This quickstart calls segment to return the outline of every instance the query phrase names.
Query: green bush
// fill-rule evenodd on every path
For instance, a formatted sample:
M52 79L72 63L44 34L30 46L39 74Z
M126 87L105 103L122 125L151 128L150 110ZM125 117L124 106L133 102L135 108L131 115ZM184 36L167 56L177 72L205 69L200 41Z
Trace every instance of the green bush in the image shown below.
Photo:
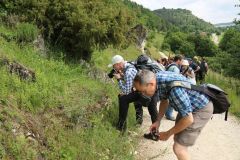
M116 47L121 47L127 44L126 34L129 30L134 25L135 19L134 13L123 4L123 2L116 0L111 1L107 0L92 0L88 1L84 0L79 1L75 0L61 1L55 0L26 1L22 0L20 1L3 1L2 4L8 13L8 15L13 14L19 15L19 17L25 21L37 24L39 28L43 31L44 37L55 46L62 46L67 52L68 57L75 58L82 58L86 60L90 60L92 52L95 48L100 48L100 49L108 47L108 45L112 45ZM22 24L19 26L18 41L31 41L35 35L35 28L31 25Z
M21 23L17 25L16 30L16 37L18 42L33 42L36 38L38 34L38 30L37 26L34 25L29 23Z
M226 56L227 54L226 58L219 62L221 63L225 63L225 65L223 66L223 70L224 68L226 74L232 77L239 78L240 78L240 66L239 62L240 52L240 34L238 30L234 29L228 29L224 34L222 39L219 44L219 46L223 51L227 53ZM219 57L218 55L217 57Z
M177 32L168 32L164 40L164 42L162 48L163 49L168 49L169 45L170 47L170 48L173 52L177 52L181 54L183 54L189 57L192 57L196 55L201 56L214 56L218 52L217 47L211 40L208 35L201 35L197 33L189 34L191 33Z

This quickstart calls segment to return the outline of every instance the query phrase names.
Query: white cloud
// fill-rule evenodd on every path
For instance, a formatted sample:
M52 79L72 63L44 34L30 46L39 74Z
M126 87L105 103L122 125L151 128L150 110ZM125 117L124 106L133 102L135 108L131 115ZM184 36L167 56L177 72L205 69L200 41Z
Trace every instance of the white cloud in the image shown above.
M131 0L137 2L138 4L142 4L143 6L152 10L153 10L165 7L168 8L181 8L191 10L193 14L205 20L206 21L213 23L230 22L235 18L236 18L238 13L240 13L240 8L235 7L236 4L240 4L240 0Z

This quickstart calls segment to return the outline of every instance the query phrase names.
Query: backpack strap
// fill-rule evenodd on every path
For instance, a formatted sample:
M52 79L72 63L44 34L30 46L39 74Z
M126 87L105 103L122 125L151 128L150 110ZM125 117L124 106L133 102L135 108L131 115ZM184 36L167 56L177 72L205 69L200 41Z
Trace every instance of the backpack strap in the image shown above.
M169 93L170 95L170 91L175 87L181 87L189 89L192 89L191 84L189 82L183 81L173 81L167 84L168 95Z
M189 67L185 70L184 71L182 74L184 75L188 72L190 68Z
M225 113L225 119L223 120L227 121L228 115L228 110L230 109L227 109Z
M138 70L135 63L130 61L131 62L126 62L131 65L128 65L125 69L125 71L130 68L135 68L138 72Z
M206 94L206 90L204 86L200 86L194 85L188 82L184 81L173 81L171 82L167 85L168 89L168 93L170 93L171 89L175 87L181 87L196 91Z

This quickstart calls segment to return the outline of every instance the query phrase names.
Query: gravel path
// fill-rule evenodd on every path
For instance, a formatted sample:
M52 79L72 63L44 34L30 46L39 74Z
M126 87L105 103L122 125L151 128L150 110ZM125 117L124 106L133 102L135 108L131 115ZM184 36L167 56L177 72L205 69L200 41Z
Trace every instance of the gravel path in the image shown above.
M189 148L192 160L240 160L240 121L233 116L229 115L228 121L224 121L224 114L220 115L214 115L213 119L209 121L198 138L196 143L193 147ZM147 140L141 137L139 141L139 145L138 145L135 158L138 160L177 160L172 150L173 140L173 136L167 141L163 142L163 141L154 142L156 141ZM150 124L151 124L149 115L145 107L144 110L144 122L140 129L142 135L148 132ZM174 122L164 119L161 123L160 130L165 131L174 125Z

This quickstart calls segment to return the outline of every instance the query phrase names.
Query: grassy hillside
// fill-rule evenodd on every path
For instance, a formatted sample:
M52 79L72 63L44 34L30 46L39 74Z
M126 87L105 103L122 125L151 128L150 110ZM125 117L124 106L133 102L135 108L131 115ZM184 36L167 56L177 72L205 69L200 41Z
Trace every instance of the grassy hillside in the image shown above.
M118 107L117 100L117 89L116 84L106 83L106 80L100 76L95 76L103 74L94 67L87 64L66 64L62 59L45 58L35 49L31 43L17 43L14 38L7 42L6 37L0 36L0 60L6 58L11 61L16 61L33 70L36 72L36 82L25 81L21 81L17 74L10 74L6 66L1 63L0 70L0 133L0 159L63 159L132 159L134 150L133 136L129 135L120 136L120 133L115 128ZM17 31L1 26L0 33L11 37L15 37ZM132 130L135 122L135 116L129 116L129 130ZM131 108L129 114L134 115ZM60 55L63 53L56 53Z
M184 9L170 9L162 8L164 9L159 9L154 11L155 13L168 22L180 28L182 30L180 31L191 32L197 32L195 31L203 32L207 32L212 33L210 32L215 32L218 30L210 23L206 22L203 20L193 15L191 11Z
M141 54L141 51L137 49L136 48L134 45L130 45L128 48L120 50L112 47L108 47L107 49L103 50L96 50L93 54L91 62L96 67L101 70L106 71L111 70L107 68L108 65L111 60L112 56L119 54L123 56L125 60L131 61L135 60L137 56ZM146 48L148 49L148 53L151 58L156 59L160 58L159 57L159 49L160 49L164 39L165 33L157 32L151 32L148 37Z

